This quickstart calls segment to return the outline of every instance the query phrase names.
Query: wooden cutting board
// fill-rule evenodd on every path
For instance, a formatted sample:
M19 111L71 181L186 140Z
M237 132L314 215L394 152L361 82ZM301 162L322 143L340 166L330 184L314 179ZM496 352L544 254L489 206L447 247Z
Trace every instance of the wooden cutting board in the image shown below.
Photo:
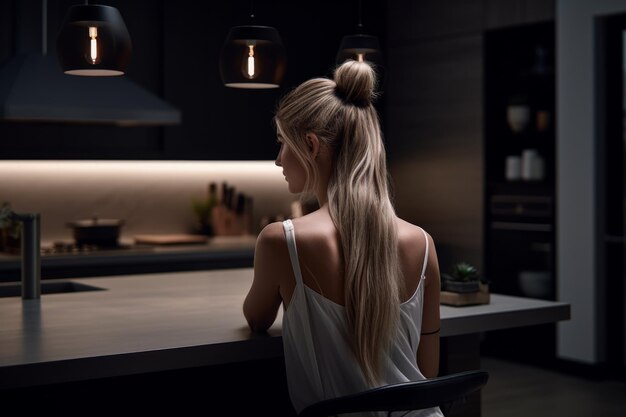
M206 243L208 239L207 236L202 235L184 234L141 234L134 236L135 243L140 244L170 245L181 244L197 244Z

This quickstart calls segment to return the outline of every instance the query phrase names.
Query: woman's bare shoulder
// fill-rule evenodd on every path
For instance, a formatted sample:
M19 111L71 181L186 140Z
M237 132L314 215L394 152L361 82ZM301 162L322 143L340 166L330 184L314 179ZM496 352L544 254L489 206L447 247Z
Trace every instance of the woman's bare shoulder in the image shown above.
M256 244L257 248L261 247L275 247L279 245L284 245L285 240L284 236L283 225L281 222L274 222L268 224L262 229L257 237Z
M285 272L290 269L290 265L289 254L283 229L283 224L280 222L274 222L265 226L260 232L257 238L255 250L255 270L262 270L269 272L273 275L277 273Z
M400 241L424 241L424 233L425 231L427 236L431 241L432 239L425 229L400 218L397 218L397 224L398 236Z
M307 215L293 219L295 235L300 255L306 258L315 259L313 258L325 257L330 263L330 259L339 259L340 247L341 247L339 233L327 212L319 211L307 214Z
M302 238L306 237L309 238L316 238L334 235L336 228L327 211L318 210L306 215L293 219L294 228L296 233L296 236Z

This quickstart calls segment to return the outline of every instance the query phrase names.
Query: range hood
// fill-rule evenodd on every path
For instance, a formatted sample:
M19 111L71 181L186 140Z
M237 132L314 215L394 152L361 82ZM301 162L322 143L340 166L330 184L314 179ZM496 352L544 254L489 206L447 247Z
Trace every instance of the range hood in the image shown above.
M56 54L46 54L45 35L47 29L44 23L44 28L16 28L16 37L24 36L24 33L44 33L44 46L42 52L20 51L12 58L0 66L0 121L114 124L122 126L150 126L179 124L181 120L181 112L162 99L132 82L126 75L115 77L84 77L64 74L56 58ZM16 21L24 23L32 20L31 16ZM43 19L45 23L46 10L44 1Z
M179 124L181 119L180 111L161 99L135 84L125 76L115 77L84 77L67 75L62 72L55 57L31 54L14 57L0 69L0 119L7 121L32 122L55 122L113 124L125 126L164 125Z

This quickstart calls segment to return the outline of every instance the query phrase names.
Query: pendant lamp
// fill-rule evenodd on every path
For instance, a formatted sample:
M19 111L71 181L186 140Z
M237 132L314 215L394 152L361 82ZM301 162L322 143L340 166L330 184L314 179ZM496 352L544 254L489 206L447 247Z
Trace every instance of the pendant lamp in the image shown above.
M131 56L132 48L130 37L122 16L116 8L102 5L92 5L86 4L72 6L68 11L57 38L57 48L59 61L65 74L85 76L118 76L124 74Z
M286 64L286 54L278 31L273 27L250 24L251 25L236 26L231 28L222 49L219 64L219 68L222 81L226 87L248 89L265 89L278 88L284 75ZM252 11L250 15L251 22L255 19Z
M364 33L364 28L362 22L362 13L361 0L359 0L358 7L358 16L357 33L349 35L343 37L337 54L336 63L340 64L350 59L362 62L366 60L372 62L377 63L381 60L380 53L380 45L378 37Z

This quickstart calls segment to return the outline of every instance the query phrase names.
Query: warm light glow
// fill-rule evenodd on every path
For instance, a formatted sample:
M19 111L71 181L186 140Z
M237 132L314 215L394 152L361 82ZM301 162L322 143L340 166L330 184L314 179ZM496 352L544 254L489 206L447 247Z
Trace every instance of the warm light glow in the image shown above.
M357 53L357 61L360 62L364 62L364 58L365 54L363 53Z
M96 64L98 59L97 48L97 39L96 39L98 35L97 31L97 27L89 27L90 47L90 54L91 62L92 64Z
M249 45L248 43L248 56L246 62L247 62L245 76L246 74L246 77L251 79L255 77L255 66L254 47L254 43L250 43Z
M248 58L248 74L251 79L254 75L254 56L253 58L252 56Z
M249 161L157 161L135 160L116 161L100 160L1 160L0 165L0 204L7 200L16 212L41 213L41 245L51 245L56 241L65 241L72 239L71 230L66 225L66 221L88 218L95 214L102 218L115 218L125 220L122 243L132 243L132 236L136 233L180 233L190 228L195 220L191 204L193 198L204 196L209 182L214 181L221 184L224 180L239 191L254 196L255 224L264 216L273 216L277 213L289 213L291 201L298 198L288 192L280 167L275 166L275 160Z

